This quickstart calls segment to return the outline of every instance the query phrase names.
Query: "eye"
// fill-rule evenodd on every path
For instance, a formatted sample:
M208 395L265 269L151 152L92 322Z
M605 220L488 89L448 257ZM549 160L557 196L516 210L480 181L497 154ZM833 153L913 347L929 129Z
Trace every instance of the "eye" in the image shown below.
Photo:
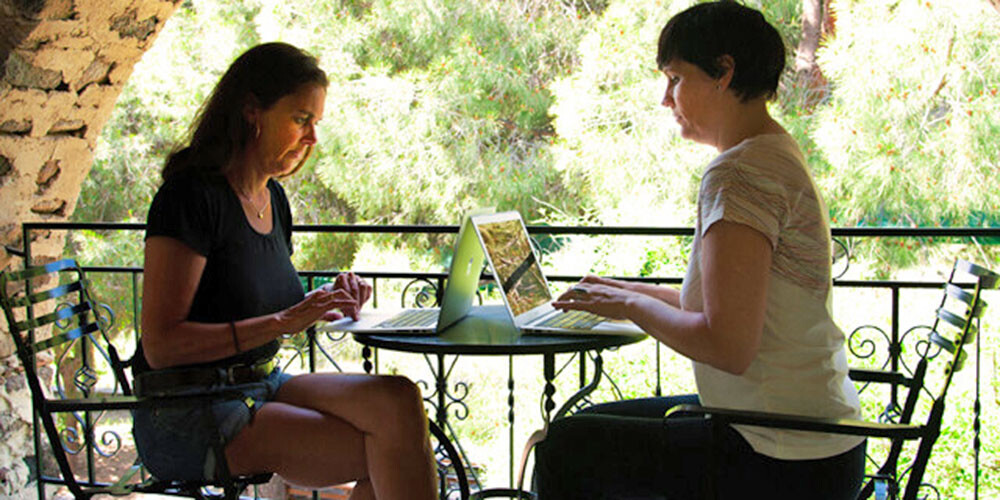
M675 85L679 82L680 78L679 76L669 76L668 79L669 84L674 85Z
M295 118L294 119L295 123L299 124L300 125L305 125L309 122L307 117L297 117Z

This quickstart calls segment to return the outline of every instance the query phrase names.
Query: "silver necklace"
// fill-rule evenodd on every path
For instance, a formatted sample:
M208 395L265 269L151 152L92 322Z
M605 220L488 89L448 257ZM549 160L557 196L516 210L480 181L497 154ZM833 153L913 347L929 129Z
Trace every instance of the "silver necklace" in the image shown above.
M270 197L268 192L268 196L264 200L263 206L258 209L253 201L249 196L244 193L240 192L239 197L244 200L250 205L252 209L256 214L259 219L263 219L265 211L269 204Z

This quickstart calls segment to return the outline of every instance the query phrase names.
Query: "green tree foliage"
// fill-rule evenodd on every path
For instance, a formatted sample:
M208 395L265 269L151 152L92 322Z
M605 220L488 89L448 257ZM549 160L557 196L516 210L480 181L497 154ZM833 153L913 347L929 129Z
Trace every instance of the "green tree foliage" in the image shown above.
M939 2L849 2L837 5L837 34L819 54L820 62L836 87L828 104L819 109L813 136L827 160L821 183L832 202L831 209L841 225L964 226L998 222L995 178L1000 157L995 139L1000 123L1000 97L996 96L1000 72L1000 16L983 1Z
M454 223L461 211L478 205L520 210L530 222L617 225L690 225L700 171L715 151L681 140L669 111L659 106L664 83L654 64L655 40L663 22L690 2L624 0L600 2L426 0L417 2L328 0L310 3L206 0L182 4L130 80L104 133L74 220L143 221L164 156L183 139L189 121L227 64L247 47L264 40L288 40L318 55L331 80L319 149L304 170L286 182L298 223ZM828 203L834 225L996 225L998 196L992 187L997 168L997 44L999 16L982 0L954 2L834 1L834 35L826 38L818 56L827 81L804 82L788 74L773 110L802 145ZM299 238L297 264L314 269L355 266L362 245L418 255L447 242L443 237L366 237L331 234ZM591 256L565 266L567 270L637 274L684 265L658 262L659 256L684 252L651 241L640 245L611 240L556 244L566 254ZM799 0L754 2L786 38L790 61L800 33ZM874 262L874 274L883 277L917 259L913 248L882 242L855 249ZM101 260L111 247L116 261L138 262L138 246L78 234L72 241L88 261ZM817 86L825 99L815 103Z
M581 23L558 4L545 2L522 10L513 2L469 2L448 0L433 5L428 2L376 2L355 21L342 27L354 33L351 41L333 49L343 52L332 57L349 64L329 66L333 77L324 128L324 147L317 161L318 176L331 191L350 202L354 215L361 220L386 223L454 223L461 210L488 203L502 209L518 209L530 216L538 212L536 200L563 191L546 149L552 135L550 108L552 97L546 86L558 73L570 70L576 39L582 34Z
M166 154L183 140L191 118L229 62L248 47L265 40L286 40L318 55L331 80L319 147L312 161L286 184L299 223L411 223L454 224L460 212L478 205L520 210L529 221L574 224L690 226L700 171L715 151L682 140L669 111L658 105L665 85L654 63L655 41L663 22L690 2L622 0L614 2L424 0L419 2L326 0L313 3L204 0L182 4L134 73L99 144L92 173L86 181L74 220L143 221ZM834 225L995 225L997 196L992 182L997 170L997 52L1000 17L982 0L954 2L834 1L834 35L826 38L818 56L828 82L805 82L788 73L773 111L799 141L827 199ZM664 261L664 255L685 255L682 242L591 240L556 243L561 255L549 260L558 271L636 274L683 269L684 261ZM358 254L362 247L444 262L448 253L428 253L448 243L442 236L398 237L325 234L297 237L296 264L306 268L341 268L394 260ZM76 234L71 241L87 262L140 262L142 241L117 236ZM916 247L891 242L866 243L854 249L880 278L917 261ZM799 0L756 3L787 40L790 67L801 29ZM815 91L826 97L816 104Z
M691 226L701 170L716 151L681 139L670 111L659 105L666 83L655 66L656 38L665 20L693 2L686 0L318 0L314 2L184 0L133 73L102 136L73 220L143 222L167 153L184 140L191 119L229 63L247 48L262 41L284 40L318 55L331 80L317 151L297 175L284 181L297 223L456 224L460 212L478 205L520 210L529 222L559 224ZM823 40L817 58L827 80L806 81L788 72L772 111L802 146L836 226L997 226L1000 115L999 14L984 0L832 0L834 33ZM295 264L302 269L348 268L438 271L448 258L449 237L332 234L296 235ZM657 276L683 274L689 240L590 237L546 239L546 267L554 272ZM895 240L848 244L856 254L851 269L864 277L890 277L948 247ZM87 264L141 265L142 235L82 232L72 235L70 252ZM779 28L789 48L789 68L801 31L801 0L747 0ZM119 279L97 293L121 311L131 308L131 284ZM995 250L986 247L976 259L995 268Z
M815 146L812 164L829 205L835 226L995 226L1000 222L996 181L1000 159L995 138L1000 126L1000 98L997 94L1000 76L1000 16L985 2L968 0L953 2L842 2L835 4L836 34L819 53L819 62L832 82L831 98L812 115L809 136ZM888 277L896 270L918 263L929 247L914 242L886 241L867 243L856 251L872 265L876 276Z

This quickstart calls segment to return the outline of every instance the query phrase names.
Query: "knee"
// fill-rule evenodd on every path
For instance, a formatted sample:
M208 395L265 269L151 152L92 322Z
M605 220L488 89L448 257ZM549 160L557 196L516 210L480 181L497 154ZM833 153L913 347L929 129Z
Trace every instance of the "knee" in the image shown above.
M544 439L537 444L536 451L536 462L539 469L551 469L567 462L560 457L573 456L582 456L588 451L580 445L589 442L588 429L581 428L579 424L580 416L559 419L551 423Z
M393 375L379 375L372 380L370 393L376 413L387 416L409 416L418 415L422 418L424 413L422 394L420 388L406 377Z
M594 432L600 429L593 426L588 426L588 418L580 416L573 416L554 421L550 425L545 438L539 445L539 450L546 449L565 450L572 447L576 444L587 441L587 437L592 437Z

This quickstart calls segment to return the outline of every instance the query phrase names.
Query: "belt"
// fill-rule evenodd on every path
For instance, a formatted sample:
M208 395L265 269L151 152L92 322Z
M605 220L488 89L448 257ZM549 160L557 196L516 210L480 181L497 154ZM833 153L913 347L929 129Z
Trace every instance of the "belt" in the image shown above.
M209 387L223 385L235 385L260 381L272 373L276 366L276 361L272 358L252 364L238 364L227 366L211 368L171 368L146 372L140 374L135 377L134 388L137 395L144 396L174 392L195 387Z

